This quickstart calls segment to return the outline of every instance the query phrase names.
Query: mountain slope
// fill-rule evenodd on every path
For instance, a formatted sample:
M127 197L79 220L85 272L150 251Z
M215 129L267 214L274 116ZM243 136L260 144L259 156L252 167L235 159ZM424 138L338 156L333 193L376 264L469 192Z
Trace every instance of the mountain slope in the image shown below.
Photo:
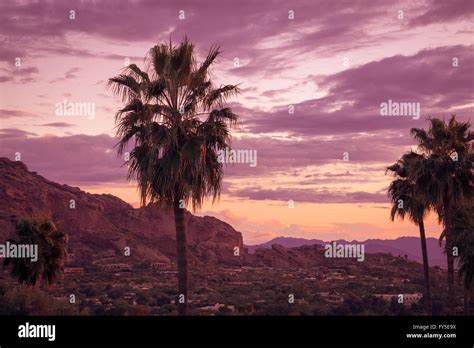
M172 211L152 204L136 210L130 205L114 196L105 194L100 195L87 193L76 187L54 183L33 172L28 171L26 165L21 162L16 162L0 157L0 243L13 234L16 222L21 218L40 217L47 217L52 219L60 229L68 235L70 252L74 253L78 261L88 264L107 257L115 257L114 262L174 262L176 255L174 221ZM226 223L212 217L197 217L186 211L185 222L187 228L189 257L191 264L215 264L220 263L228 265L239 264L239 260L233 254L235 247L243 248L242 235ZM130 256L124 256L125 247L130 247Z
M254 253L257 249L261 248L270 249L272 245L277 244L289 248L298 247L306 245L316 245L314 244L322 245L326 243L322 240L316 239L310 239L290 237L276 237L267 242L261 244L255 245L246 245L245 247L248 249L249 253Z

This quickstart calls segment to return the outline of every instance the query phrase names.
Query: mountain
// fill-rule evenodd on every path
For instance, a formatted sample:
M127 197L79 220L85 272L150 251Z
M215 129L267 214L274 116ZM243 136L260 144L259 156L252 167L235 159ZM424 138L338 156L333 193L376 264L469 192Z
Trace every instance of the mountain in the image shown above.
M147 263L160 262L171 263L176 261L176 249L173 213L167 208L151 204L137 209L113 195L105 194L90 194L78 188L52 182L34 172L30 172L24 163L12 161L0 157L0 244L10 237L14 237L15 224L20 219L35 217L40 218L49 217L60 229L68 235L69 252L74 254L78 264L85 266L104 261L110 263ZM190 265L215 267L219 265L230 266L244 265L283 268L304 268L324 263L324 240L280 237L260 245L244 247L241 233L228 224L213 217L197 217L186 211L185 217ZM395 240L385 240L371 239L363 242L367 253L391 253L394 257L407 255L409 259L421 262L421 254L419 250L419 239L415 237L402 237ZM444 257L436 239L429 237L427 241L430 258L430 265L444 266ZM125 247L130 247L130 256L124 256ZM240 257L233 256L236 246L240 251ZM342 240L338 243L350 243Z
M255 245L245 245L249 253L253 253L260 248L269 249L275 244L283 246L287 248L299 247L306 245L313 245L317 244L319 245L323 245L326 243L322 240L316 239L309 239L290 237L276 237L269 241L261 244Z
M30 172L24 163L11 161L6 158L0 158L0 243L13 236L16 222L21 218L44 217L52 219L59 229L68 235L69 252L74 254L78 263L89 264L108 258L112 262L127 263L175 262L176 256L175 234L173 212L165 208L153 204L137 209L117 197L106 194L90 194L78 188L51 182L34 172ZM197 217L186 211L185 218L190 264L213 264L236 265L241 262L234 255L234 247L243 248L242 235L228 224L213 217ZM125 256L125 247L130 247L130 256Z
M370 253L390 253L394 256L403 256L407 255L407 258L422 263L422 258L420 240L418 237L400 237L393 240L371 239L363 241L356 241L336 240L338 244L365 244L365 252ZM269 249L276 245L280 245L287 248L292 248L313 245L324 245L328 243L324 241L316 239L310 239L287 237L278 237L261 244L249 246L245 246L249 253L254 253L259 249ZM426 238L430 266L435 266L446 267L446 257L436 238Z

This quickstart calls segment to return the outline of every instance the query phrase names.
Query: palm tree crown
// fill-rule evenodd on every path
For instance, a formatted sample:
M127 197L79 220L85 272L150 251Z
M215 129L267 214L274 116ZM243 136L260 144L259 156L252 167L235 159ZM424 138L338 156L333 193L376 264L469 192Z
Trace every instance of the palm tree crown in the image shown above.
M58 231L53 223L48 220L40 220L33 219L29 220L23 220L18 223L16 227L16 233L19 237L19 241L10 240L10 243L26 245L38 245L38 260L33 263L30 259L22 258L6 258L4 261L4 266L12 265L11 275L18 280L20 284L24 283L29 286L35 286L40 279L44 281L47 286L52 285L56 279L62 276L67 253L66 247L67 243L67 238L62 232Z
M470 122L458 122L453 115L448 123L438 119L431 119L430 129L426 131L422 129L413 128L411 132L419 143L418 147L423 157L423 161L418 161L415 169L419 178L417 184L424 197L433 208L437 210L441 220L447 223L443 217L446 213L446 201L447 197L451 206L458 205L473 198L474 176L473 170L474 156L470 150L470 143L474 138L474 134L470 130Z
M403 219L406 215L414 224L419 224L424 218L428 210L428 208L423 200L423 198L418 191L417 184L417 178L414 176L413 169L416 165L416 162L420 160L421 156L414 152L410 152L403 155L398 162L386 169L394 173L395 179L391 183L388 189L388 192L393 204L391 211L391 218L393 221L396 215Z
M123 154L129 142L134 139L134 148L130 153L128 164L129 168L129 179L137 179L142 205L149 201L164 201L171 204L177 199L183 200L187 206L190 201L194 209L199 208L208 194L217 199L220 193L222 176L222 164L218 162L218 151L230 146L230 126L236 124L238 117L230 108L223 107L226 98L239 92L237 86L231 85L214 86L209 75L209 69L220 53L219 47L211 48L205 60L199 66L194 59L194 46L186 38L179 46L157 45L151 48L146 59L147 72L143 71L134 64L129 65L122 74L109 80L109 84L113 90L127 104L116 115L119 154Z

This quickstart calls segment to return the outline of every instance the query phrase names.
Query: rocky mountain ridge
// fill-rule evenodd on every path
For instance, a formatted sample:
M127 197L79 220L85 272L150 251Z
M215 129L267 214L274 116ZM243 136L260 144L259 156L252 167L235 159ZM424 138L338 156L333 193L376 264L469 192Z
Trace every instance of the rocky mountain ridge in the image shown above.
M108 194L90 194L78 188L52 182L34 172L30 172L24 163L12 161L6 158L0 158L0 241L13 235L16 222L23 218L50 218L64 232L68 234L69 250L80 260L94 262L103 257L115 256L116 262L175 262L176 256L175 235L173 214L171 210L153 204L137 209L118 198ZM235 246L243 250L242 235L228 224L213 217L197 217L186 211L185 220L187 231L189 258L191 264L216 264L237 265L242 261L233 255ZM130 256L125 256L125 247L130 247Z

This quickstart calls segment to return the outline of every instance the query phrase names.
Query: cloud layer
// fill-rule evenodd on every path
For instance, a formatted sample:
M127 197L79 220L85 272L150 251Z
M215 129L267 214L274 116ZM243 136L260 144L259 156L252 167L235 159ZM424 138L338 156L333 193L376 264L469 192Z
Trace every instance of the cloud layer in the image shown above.
M269 202L285 202L290 199L307 204L381 204L387 202L385 191L390 178L385 175L385 168L415 144L408 131L413 127L427 127L427 117L448 117L454 112L460 120L471 120L474 109L474 3L469 0L437 1L433 0L388 2L384 0L353 1L303 0L291 3L282 0L266 1L253 0L233 1L84 1L72 3L57 1L7 1L0 2L0 102L0 155L12 158L18 151L29 168L57 182L88 187L104 187L125 185L126 171L115 152L114 113L121 105L104 86L109 77L118 75L127 60L142 66L144 55L153 44L170 41L177 42L187 35L196 46L198 58L202 59L212 45L220 45L223 53L213 71L216 83L239 83L243 93L229 103L241 117L241 126L233 132L233 148L257 150L257 168L245 164L227 165L225 169L224 196L238 201ZM65 100L90 103L97 105L95 119L60 118L54 114L54 105ZM420 117L381 117L380 104L388 101L420 103ZM286 224L281 221L267 227L281 231Z

